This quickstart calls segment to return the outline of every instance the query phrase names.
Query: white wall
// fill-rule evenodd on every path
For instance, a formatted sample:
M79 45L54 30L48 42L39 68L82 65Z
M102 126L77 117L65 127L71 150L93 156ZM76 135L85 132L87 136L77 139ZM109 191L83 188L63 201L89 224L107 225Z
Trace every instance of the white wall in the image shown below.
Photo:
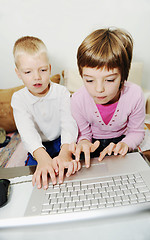
M37 36L44 41L48 48L52 66L52 74L59 73L65 68L72 68L76 67L76 53L79 45L85 37L95 29L105 27L114 26L126 29L131 33L134 39L134 53L133 60L137 61L141 61L144 63L143 76L143 86L150 90L150 0L0 0L0 88L6 88L21 85L21 82L17 78L14 71L14 65L12 51L14 43L19 37L27 35Z

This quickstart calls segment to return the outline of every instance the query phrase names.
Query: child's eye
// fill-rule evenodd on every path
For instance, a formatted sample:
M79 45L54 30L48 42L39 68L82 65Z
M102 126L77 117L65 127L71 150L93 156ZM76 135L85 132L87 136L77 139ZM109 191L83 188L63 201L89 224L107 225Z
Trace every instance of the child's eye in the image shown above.
M93 80L91 79L86 79L87 84L88 83L93 82Z
M28 74L32 71L26 71L25 74Z
M114 79L106 79L107 82L114 82L116 80Z
M47 71L47 69L41 69L42 73L43 72Z

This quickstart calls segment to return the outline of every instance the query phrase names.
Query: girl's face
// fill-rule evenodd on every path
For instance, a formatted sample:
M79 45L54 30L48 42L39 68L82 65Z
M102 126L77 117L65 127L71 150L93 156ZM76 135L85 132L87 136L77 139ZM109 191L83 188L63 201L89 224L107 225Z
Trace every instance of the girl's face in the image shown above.
M106 68L102 68L98 69L96 68L84 67L82 71L82 75L85 87L93 99L96 104L101 104L101 105L105 104L109 104L114 103L117 101L118 101L120 94L120 90L119 90L121 79L121 75L118 68L115 68L111 70L107 70Z
M46 95L49 90L50 79L51 67L48 60L47 54L43 52L33 55L27 54L23 54L19 56L18 57L18 68L16 68L16 72L18 76L23 82L24 84L33 95L41 97L45 95Z

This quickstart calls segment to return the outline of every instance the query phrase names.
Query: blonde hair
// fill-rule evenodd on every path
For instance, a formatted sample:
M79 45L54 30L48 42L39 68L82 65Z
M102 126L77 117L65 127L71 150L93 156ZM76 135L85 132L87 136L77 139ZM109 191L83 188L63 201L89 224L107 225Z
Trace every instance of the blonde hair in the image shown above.
M23 53L27 53L33 55L40 52L45 52L47 55L48 57L47 50L47 49L44 43L41 39L31 36L26 36L19 38L15 43L13 49L13 53L15 61L15 65L17 66L18 64L17 59L18 61L17 57Z
M78 49L77 56L77 62L80 74L82 77L82 71L83 67L86 67L97 68L97 69L105 67L109 70L114 68L118 68L121 74L121 83L120 88L121 88L125 80L127 80L131 63L132 58L133 44L133 40L131 35L127 32L123 30L119 29L113 29L107 28L109 29L99 29L93 32L85 38L83 42L81 44Z

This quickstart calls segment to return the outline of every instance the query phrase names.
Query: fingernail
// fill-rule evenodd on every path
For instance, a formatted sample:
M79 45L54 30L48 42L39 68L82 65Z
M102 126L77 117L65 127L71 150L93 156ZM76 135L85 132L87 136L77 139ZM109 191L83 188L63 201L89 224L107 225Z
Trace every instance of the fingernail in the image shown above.
M89 165L86 165L86 168L89 168Z
M38 187L38 189L42 187L40 185L36 186Z
M47 189L47 185L45 185L44 188L45 191Z

